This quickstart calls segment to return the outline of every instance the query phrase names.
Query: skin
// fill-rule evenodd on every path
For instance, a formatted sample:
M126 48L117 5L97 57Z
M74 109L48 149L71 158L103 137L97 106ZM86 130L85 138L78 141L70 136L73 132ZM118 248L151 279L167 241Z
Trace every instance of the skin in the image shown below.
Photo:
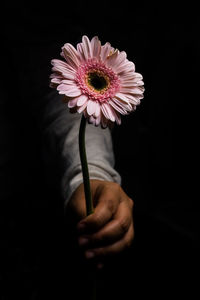
M86 209L83 183L78 187L73 194L69 202L69 210L74 214L76 221L77 239L80 249L82 249L84 257L88 260L96 260L98 269L103 267L102 261L107 257L111 255L117 254L130 247L134 238L134 231L133 212L134 202L123 190L119 184L113 182L90 179L92 196L94 207L94 213L86 217Z

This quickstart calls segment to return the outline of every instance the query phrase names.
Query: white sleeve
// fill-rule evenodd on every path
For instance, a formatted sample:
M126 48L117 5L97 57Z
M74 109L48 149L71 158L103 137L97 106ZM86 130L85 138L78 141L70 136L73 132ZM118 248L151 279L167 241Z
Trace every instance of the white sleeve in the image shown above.
M66 104L62 102L60 95L56 95L53 90L49 99L49 103L46 107L44 118L45 122L44 127L44 134L46 142L46 149L45 153L48 152L51 160L51 155L52 151L58 153L59 164L61 164L61 169L63 170L60 187L62 196L64 201L65 208L74 190L83 182L81 166L79 154L79 145L78 141L79 129L82 114L77 113L73 114L69 112L69 110ZM121 184L121 177L117 171L114 168L115 161L114 156L111 132L109 128L103 129L100 127L96 127L93 125L87 124L86 129L86 134L85 139L88 164L90 179L97 179L116 182ZM44 158L48 161L48 155Z

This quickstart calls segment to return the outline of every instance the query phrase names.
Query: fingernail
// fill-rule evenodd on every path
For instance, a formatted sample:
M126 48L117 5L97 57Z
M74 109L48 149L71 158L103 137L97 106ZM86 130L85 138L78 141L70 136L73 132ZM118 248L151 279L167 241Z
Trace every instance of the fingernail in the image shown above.
M88 239L83 237L79 238L79 242L78 240L80 246L84 246L84 245L88 244Z
M85 254L86 258L88 258L89 259L94 257L95 256L94 252L90 251L86 251Z

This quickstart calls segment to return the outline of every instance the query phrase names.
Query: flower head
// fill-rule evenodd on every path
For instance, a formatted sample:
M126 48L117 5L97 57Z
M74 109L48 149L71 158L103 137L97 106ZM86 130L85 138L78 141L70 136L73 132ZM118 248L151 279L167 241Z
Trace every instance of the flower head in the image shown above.
M88 121L96 126L100 125L104 128L114 123L121 124L121 119L120 115L125 115L135 110L140 101L143 97L144 87L143 79L141 74L135 72L135 67L134 63L128 60L125 52L115 49L108 43L102 46L100 40L95 35L90 42L87 36L82 36L82 43L79 43L75 49L71 44L67 43L62 47L61 55L64 60L55 59L51 60L52 66L51 82L50 87L56 87L59 93L65 95L63 99L67 102L70 109L76 112L84 114Z

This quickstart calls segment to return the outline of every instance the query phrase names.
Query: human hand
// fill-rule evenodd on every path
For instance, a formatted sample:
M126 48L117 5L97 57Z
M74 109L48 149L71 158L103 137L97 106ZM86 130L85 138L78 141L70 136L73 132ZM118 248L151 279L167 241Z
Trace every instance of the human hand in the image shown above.
M85 255L86 259L90 259L94 258L98 261L102 261L103 258L111 255L119 253L130 246L134 238L134 233L133 210L134 203L132 199L128 197L119 184L112 182L93 179L90 180L92 197L94 205L94 213L86 217L86 207L84 191L84 187L82 183L75 191L70 199L69 206L77 218L78 222L77 226L78 240L79 245Z

